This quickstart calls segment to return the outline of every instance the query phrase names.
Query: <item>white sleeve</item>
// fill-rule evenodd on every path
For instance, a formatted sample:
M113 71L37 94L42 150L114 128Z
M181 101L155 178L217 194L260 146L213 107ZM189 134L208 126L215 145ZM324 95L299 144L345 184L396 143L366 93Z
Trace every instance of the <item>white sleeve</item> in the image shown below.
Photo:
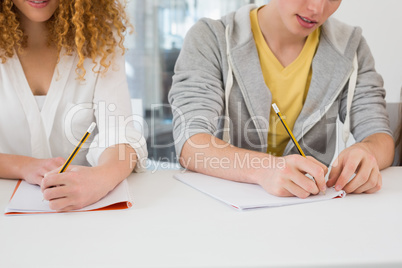
M93 102L97 126L95 133L94 131L95 136L90 146L87 156L87 160L92 166L96 166L100 156L106 148L118 144L129 144L135 151L137 155L137 163L135 167L135 172L141 172L146 169L147 153L146 141L142 133L134 128L134 122L135 118L132 113L131 104L125 70L125 61L123 56L117 52L110 67L105 74L97 74L96 87L94 93Z

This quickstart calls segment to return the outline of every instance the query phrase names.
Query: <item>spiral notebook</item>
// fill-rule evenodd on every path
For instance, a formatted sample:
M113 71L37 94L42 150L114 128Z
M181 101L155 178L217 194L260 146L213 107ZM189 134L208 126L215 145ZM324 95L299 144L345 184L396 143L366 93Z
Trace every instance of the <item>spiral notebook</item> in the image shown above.
M307 198L303 199L296 197L280 197L272 195L266 192L261 186L253 184L243 183L226 180L198 173L186 171L187 172L178 173L174 175L176 179L212 197L225 203L238 210L243 210L266 207L274 207L305 203L321 201L337 198L342 198L347 195L343 190L337 191L333 188L328 188L325 195L324 194L312 195Z
M31 214L52 213L57 213L57 211L49 209L49 202L43 199L43 195L39 186L30 184L25 181L20 180L17 185L5 211L5 215ZM96 211L101 210L117 210L130 208L132 205L131 197L128 188L127 180L124 180L103 198L97 202L81 209L70 211L73 212Z

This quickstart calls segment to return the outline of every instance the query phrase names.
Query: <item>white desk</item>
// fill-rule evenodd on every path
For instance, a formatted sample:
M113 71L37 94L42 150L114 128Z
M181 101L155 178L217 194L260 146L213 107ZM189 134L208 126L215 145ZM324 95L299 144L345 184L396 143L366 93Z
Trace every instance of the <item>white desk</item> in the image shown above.
M0 216L0 268L23 267L53 268L58 267L203 267L324 267L357 267L402 267L402 168L390 168L383 172L383 190L373 195L349 195L342 199L276 208L260 209L243 212L238 211L172 178L175 171L160 171L153 173L135 174L129 178L130 189L134 199L134 206L129 210L40 215ZM16 181L0 180L0 209L3 213Z

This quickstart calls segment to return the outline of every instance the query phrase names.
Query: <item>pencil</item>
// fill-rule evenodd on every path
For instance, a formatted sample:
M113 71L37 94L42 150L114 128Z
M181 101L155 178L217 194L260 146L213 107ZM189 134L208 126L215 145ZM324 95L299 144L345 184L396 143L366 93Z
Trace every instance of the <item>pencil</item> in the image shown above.
M274 110L278 116L285 129L290 137L292 141L296 147L300 155L302 155L303 157L307 157L306 156L301 148L299 144L295 138L292 132L288 126L285 120L282 116L279 109L276 104L277 103L273 103L272 106ZM315 182L314 178L312 177L311 177L313 180ZM325 191L322 192L325 194Z
M67 168L70 164L73 159L80 149L82 145L90 135L94 129L96 125L96 123L95 122L91 123L91 124L86 132L78 144L68 158L60 170L59 173L63 173Z

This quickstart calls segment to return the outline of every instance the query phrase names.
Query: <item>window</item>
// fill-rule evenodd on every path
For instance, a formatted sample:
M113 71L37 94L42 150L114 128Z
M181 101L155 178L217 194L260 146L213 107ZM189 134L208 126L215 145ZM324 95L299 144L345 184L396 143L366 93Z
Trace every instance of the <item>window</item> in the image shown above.
M131 1L127 6L127 10L135 29L134 34L126 37L126 46L129 50L126 55L126 68L131 98L142 99L142 113L145 119L144 130L148 145L149 158L155 162L161 161L175 163L176 159L172 131L172 115L167 96L171 86L174 66L183 43L184 38L189 28L202 17L208 17L216 19L249 3L263 4L268 1L256 0L145 0L141 1Z

